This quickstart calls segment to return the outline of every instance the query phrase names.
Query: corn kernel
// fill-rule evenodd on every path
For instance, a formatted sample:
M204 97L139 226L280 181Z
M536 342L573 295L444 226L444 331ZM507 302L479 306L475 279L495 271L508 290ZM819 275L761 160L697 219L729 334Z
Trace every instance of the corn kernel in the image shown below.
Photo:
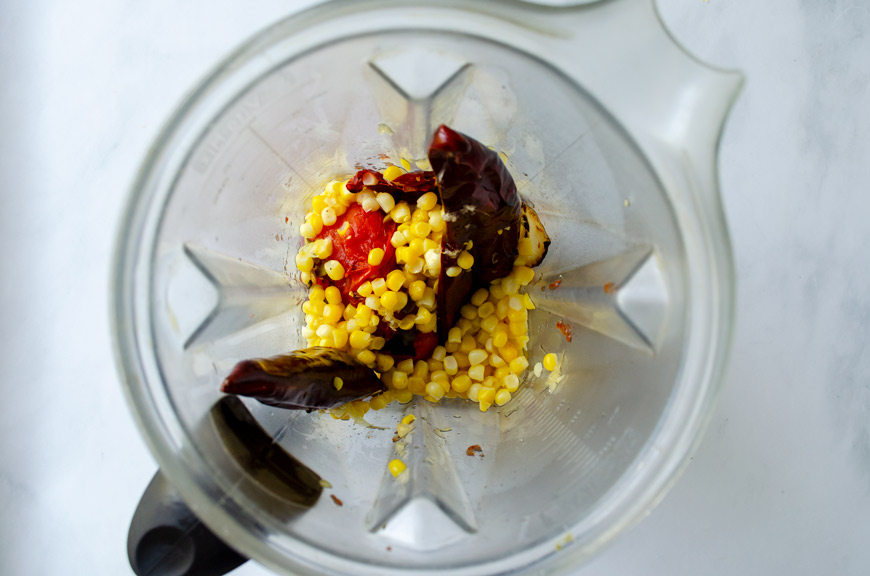
M404 234L400 231L396 230L391 237L390 242L393 247L397 249L401 247L406 243L406 239ZM398 259L398 249L397 252L397 261Z
M478 401L480 392L483 388L482 384L478 383L470 384L467 390L467 398L472 401L476 402Z
M419 377L415 376L408 376L408 390L415 394L424 394L427 382L423 379Z
M356 310L355 318L358 324L362 326L367 325L371 317L372 313L372 308L365 304L360 304Z
M512 275L515 276L517 283L523 286L527 285L533 281L535 274L534 270L527 266L518 266L513 269Z
M487 403L491 405L494 402L496 394L495 390L493 388L484 386L480 391L478 395L478 401L482 403Z
M377 354L377 365L380 372L385 372L393 368L395 361L391 355L387 354Z
M395 397L398 402L402 404L407 404L413 400L413 393L409 390L400 390L395 393Z
M449 388L449 376L446 371L442 369L432 370L432 367L430 365L430 381L439 383L444 389Z
M430 312L424 308L420 308L417 313L414 321L416 325L421 325L426 324L433 318Z
M371 335L368 333L361 330L355 330L349 334L349 342L352 348L357 349L363 349L367 347L371 340Z
M419 197L417 201L417 205L420 209L428 211L433 209L437 203L438 199L437 195L433 192L427 192Z
M322 260L329 258L332 255L334 247L332 237L328 237L315 241L311 246L312 252L314 256Z
M485 378L485 367L479 364L472 366L468 369L468 375L472 380L481 381Z
M344 310L343 306L339 304L327 304L323 310L323 320L329 324L336 324L342 319L342 315Z
M317 234L314 230L313 226L309 222L305 222L301 224L299 229L300 235L307 239L315 238Z
M533 302L529 294L526 293L522 295L523 305L526 310L534 310L536 307Z
M444 371L449 375L455 375L458 371L458 363L456 359L453 355L445 356L443 363Z
M310 328L306 326L300 329L300 333L304 338L309 339L309 340L315 336L315 331Z
M485 350L477 349L472 349L468 354L468 358L471 365L474 366L481 364L486 361L488 355Z
M449 277L458 277L462 272L462 268L461 268L457 266L449 266L446 271L446 275Z
M301 251L296 254L295 263L296 261L297 269L301 272L310 272L313 268L313 261L312 257L304 252Z
M370 350L360 350L356 355L356 359L360 362L368 366L372 366L376 361L376 354Z
M380 306L386 310L391 312L397 309L398 301L398 294L394 291L390 290L381 295L379 299Z
M425 390L427 395L431 397L436 401L440 400L444 396L445 390L439 383L432 381L427 384Z
M415 325L415 316L410 314L399 320L399 328L402 330L411 330Z
M465 270L469 269L473 266L474 260L473 256L467 251L462 251L459 255L456 262L459 267Z
M331 207L327 206L322 209L321 214L321 220L323 226L331 226L335 224L337 219L337 215L335 210Z
M422 360L417 360L414 365L413 375L419 378L426 379L428 376L429 371L427 362Z
M547 353L544 357L542 361L543 366L546 370L551 371L555 370L557 363L557 358L556 354L552 353Z
M506 362L510 362L518 357L518 352L516 348L513 344L509 343L499 348L500 355L504 358Z
M510 391L506 389L501 389L496 393L495 398L495 403L499 406L503 406L511 400L512 396Z
M460 313L462 317L471 320L478 317L478 313L477 308L470 304L466 304L460 308Z
M369 265L376 266L380 264L383 260L385 254L383 248L374 248L368 253L367 261Z
M400 158L400 163L405 170L405 171L409 171L411 170L411 166L410 162L406 159L404 158Z
M477 347L477 343L473 336L469 334L465 334L462 338L460 346L460 351L466 355Z
M373 293L372 287L370 282L366 281L359 286L356 291L359 295L365 298L372 295Z
M330 304L337 305L342 303L342 299L341 292L334 286L328 286L325 290L324 294L326 301Z
M485 288L480 288L473 294L470 300L471 304L478 307L485 303L489 295L489 291Z
M492 354L490 357L490 365L494 368L499 368L506 365L505 361L502 357L497 354Z
M381 278L376 279L371 281L372 290L374 296L379 297L387 291L387 287L385 279Z
M394 370L391 383L393 388L400 390L404 389L408 387L408 374L404 372Z
M411 218L411 212L410 208L406 202L398 202L395 206L390 213L391 218L397 223L402 224L407 223Z
M318 337L326 339L330 337L333 331L333 327L328 324L323 324L317 328L315 332Z
M405 172L402 169L394 165L390 165L382 172L383 176L387 181L391 181L400 176Z
M429 218L428 223L430 227L433 232L441 232L447 227L444 221L440 210L433 210L429 212Z
M528 366L528 361L524 356L519 356L510 361L509 366L510 370L515 374L521 374Z
M338 261L334 260L328 260L324 265L324 269L329 278L334 281L338 281L344 278L345 272L344 267Z
M514 392L518 389L519 385L519 377L515 374L511 373L504 377L502 381L506 390L510 392Z
M343 348L347 344L348 340L348 332L346 328L338 328L333 329L332 333L333 343L336 348Z
M389 214L395 206L395 201L392 195L386 192L381 192L376 195L376 201L379 206L385 213Z
M492 404L488 402L481 402L480 401L479 406L481 412L485 412L490 408Z
M440 251L436 249L430 249L425 252L425 262L430 274L434 276L440 274L441 264L441 258Z
M399 291L403 287L405 279L404 273L399 270L393 270L389 272L385 281L388 289L394 291Z
M425 266L425 263L423 259L419 257L412 257L406 264L406 271L411 274L417 274L422 272Z
M436 296L435 292L432 288L427 286L424 291L423 297L418 302L419 305L430 309L435 307L436 300Z
M492 334L499 322L497 317L491 314L484 316L481 311L483 307L478 309L478 314L481 318L480 324L480 328L487 333Z
M312 207L314 211L319 212L323 210L327 206L326 197L321 194L313 197L312 200Z
M414 236L422 238L426 238L430 234L431 230L431 226L426 222L414 222L411 227L411 231Z
M514 295L518 293L519 286L514 278L510 276L503 279L503 284L502 284L507 295Z
M389 462L388 467L390 472L394 477L398 477L400 474L406 470L406 466L400 459L394 459Z
M450 343L460 343L462 340L462 333L461 329L457 327L453 327L448 331L448 335L447 342Z
M371 409L376 411L385 408L388 402L386 394L380 394L380 395L373 397L369 402Z
M315 235L319 234L322 230L323 226L323 222L321 217L318 212L309 212L306 216L306 221L311 225Z
M337 391L341 390L343 386L343 382L342 378L336 376L333 380L333 385Z
M493 317L495 310L495 305L491 302L486 302L478 308L478 314L480 318L485 319L489 317ZM493 319L497 321L497 316Z
M471 381L469 377L465 374L454 377L450 382L451 390L455 392L460 394L466 392L471 385Z
M398 292L397 294L398 302L396 306L396 310L402 310L407 305L408 301L408 295L404 292Z

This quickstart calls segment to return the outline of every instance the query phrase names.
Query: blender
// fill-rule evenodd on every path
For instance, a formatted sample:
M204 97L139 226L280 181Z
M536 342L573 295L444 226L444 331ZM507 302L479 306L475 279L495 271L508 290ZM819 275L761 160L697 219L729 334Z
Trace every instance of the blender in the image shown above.
M656 506L685 464L707 421L726 360L732 325L734 273L715 172L717 144L725 117L742 84L741 74L710 68L686 53L665 31L652 0L605 0L556 6L520 1L442 2L332 1L277 23L230 54L185 100L158 137L137 178L122 227L116 257L114 314L118 361L132 410L165 478L154 479L131 531L131 559L161 561L180 574L198 565L221 574L250 556L281 574L544 574L573 569ZM245 400L223 401L219 384L237 361L304 348L302 304L308 294L294 263L300 225L311 199L329 180L403 161L426 170L426 144L442 122L498 150L524 200L534 206L553 242L528 291L537 307L529 316L529 361L533 365L551 351L562 359L556 373L527 372L512 402L484 413L465 401L395 403L366 415L367 425L302 411L287 411ZM282 494L259 463L239 457L221 424L220 410L236 410L269 446L315 474L319 498L303 501ZM412 433L394 443L396 424L408 413L417 417ZM153 504L163 499L173 511L192 511L180 526ZM386 464L400 456L407 472L394 479ZM222 541L230 547L212 565L198 557L220 555Z

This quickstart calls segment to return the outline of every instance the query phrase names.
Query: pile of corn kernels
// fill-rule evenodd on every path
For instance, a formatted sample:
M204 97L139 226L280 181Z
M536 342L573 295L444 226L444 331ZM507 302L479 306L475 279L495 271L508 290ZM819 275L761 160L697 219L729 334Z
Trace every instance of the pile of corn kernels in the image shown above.
M534 279L535 272L526 265L530 247L520 243L518 256L511 274L474 293L442 345L436 346L427 360L404 359L398 362L389 354L381 351L386 341L375 333L380 323L387 322L393 330L416 330L425 334L437 330L436 289L441 270L441 240L446 224L436 193L426 192L412 206L384 192L377 193L365 188L357 194L349 191L341 180L328 183L323 193L314 197L300 232L307 242L297 252L296 263L305 283L311 285L303 310L306 316L302 334L310 345L342 349L379 374L388 391L367 401L356 401L332 411L339 418L361 417L369 409L380 410L393 401L408 403L416 394L431 402L458 397L478 403L481 411L508 403L520 385L521 377L529 364L526 355L528 339L528 311L536 308L528 294L520 291ZM340 281L345 275L341 263L330 259L333 247L331 238L315 239L324 227L332 226L353 203L359 203L366 212L380 211L398 225L389 242L395 250L397 267L382 277L362 283L356 291L361 301L356 305L344 302L340 290L334 286L322 287L312 282L314 275ZM445 274L454 278L475 266L469 244ZM374 248L368 255L368 263L375 267L383 262L384 249ZM390 166L382 173L389 182L404 173L401 167ZM416 302L416 314L395 317L410 301Z

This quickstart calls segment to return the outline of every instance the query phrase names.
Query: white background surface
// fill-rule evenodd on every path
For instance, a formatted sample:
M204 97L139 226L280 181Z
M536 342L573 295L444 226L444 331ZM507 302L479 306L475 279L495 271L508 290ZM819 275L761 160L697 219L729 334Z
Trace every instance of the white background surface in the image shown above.
M721 178L739 273L737 330L730 367L708 435L682 479L652 514L578 573L583 575L768 574L870 574L870 265L870 3L863 0L770 0L763 2L716 0L659 0L663 18L678 38L705 61L745 71L748 83L728 123L720 154ZM182 95L235 45L289 11L290 2L157 1L0 2L0 470L0 574L129 575L125 546L129 517L156 467L135 427L122 394L112 358L108 313L110 255L124 198L149 143ZM250 562L233 574L252 576L268 573Z

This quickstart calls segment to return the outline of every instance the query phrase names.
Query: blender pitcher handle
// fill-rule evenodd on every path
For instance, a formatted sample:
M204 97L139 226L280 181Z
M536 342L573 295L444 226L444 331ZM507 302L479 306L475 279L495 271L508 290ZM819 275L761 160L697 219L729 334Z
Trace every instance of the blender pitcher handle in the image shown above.
M227 573L244 563L248 559L228 546L206 527L185 504L176 490L171 485L158 469L142 496L132 519L127 542L128 558L133 571L139 576L219 576Z

